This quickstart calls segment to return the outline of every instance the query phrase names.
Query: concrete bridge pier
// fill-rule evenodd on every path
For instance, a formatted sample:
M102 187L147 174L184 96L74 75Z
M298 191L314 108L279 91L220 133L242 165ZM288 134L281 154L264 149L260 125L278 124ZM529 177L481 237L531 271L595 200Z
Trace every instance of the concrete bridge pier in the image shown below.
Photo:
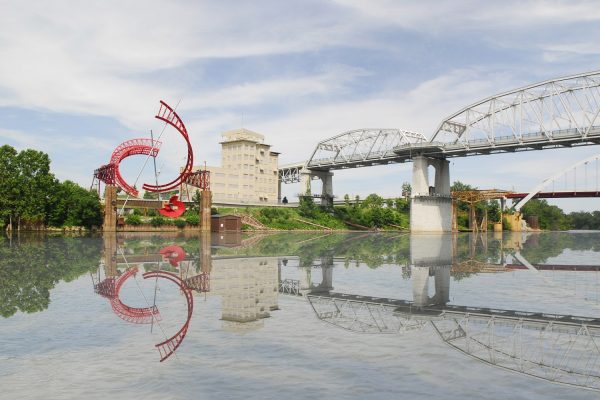
M300 172L301 194L312 194L311 181L314 179L320 179L322 183L321 198L320 206L329 206L332 204L333 196L333 188L332 183L333 173L329 171L321 171L304 169Z
M422 156L418 156L413 159L413 174L411 198L411 206L410 223L412 232L452 232L452 205L450 189L450 185L449 162L444 159L435 159ZM435 170L434 182L429 182L429 166L433 166Z

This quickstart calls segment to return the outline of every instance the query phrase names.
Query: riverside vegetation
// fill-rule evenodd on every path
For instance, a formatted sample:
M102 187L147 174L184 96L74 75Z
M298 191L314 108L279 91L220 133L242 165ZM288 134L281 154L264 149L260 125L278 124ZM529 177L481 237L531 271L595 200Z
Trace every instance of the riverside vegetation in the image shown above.
M83 188L69 180L61 182L50 172L50 160L47 154L40 151L28 149L19 152L9 145L2 145L0 149L0 229L43 229L47 227L63 227L82 226L88 228L102 225L102 211L99 198L97 194Z
M9 145L2 145L0 149L0 229L34 229L76 227L91 228L102 224L102 207L97 193L86 189L69 180L60 182L50 170L50 157L41 151L27 149L19 152ZM344 204L332 207L317 206L311 196L303 196L298 208L229 208L213 209L213 213L227 214L235 211L249 214L269 228L282 230L361 229L393 230L409 228L409 202L407 198L385 199L376 194L371 194L362 201L357 197L351 200L346 194ZM521 209L524 216L538 216L541 230L594 229L600 229L600 211L564 213L559 207L548 204L546 200L532 200ZM172 224L182 228L187 225L196 226L200 223L198 212L199 192L194 197L194 203L181 218L174 220L166 219L152 210L147 218L138 209L127 215L125 222L130 225L148 224L154 227ZM487 210L489 224L500 221L500 210L497 201L486 201L476 204L476 212L479 216ZM458 202L458 227L464 229L468 226L468 204ZM474 190L475 188L457 181L452 186L452 190ZM407 197L410 192L410 184L403 184L403 192ZM144 198L152 198L153 194L146 193ZM168 197L176 193L163 194Z

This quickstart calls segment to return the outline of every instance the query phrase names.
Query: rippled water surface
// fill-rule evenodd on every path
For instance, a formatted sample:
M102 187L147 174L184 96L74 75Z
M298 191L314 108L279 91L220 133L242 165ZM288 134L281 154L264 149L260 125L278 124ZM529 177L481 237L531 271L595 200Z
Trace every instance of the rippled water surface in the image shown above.
M486 399L587 399L600 397L600 232L454 235L363 234L292 234L203 236L124 234L89 237L24 236L0 239L0 399L134 399L265 399L276 398L303 399L481 398Z

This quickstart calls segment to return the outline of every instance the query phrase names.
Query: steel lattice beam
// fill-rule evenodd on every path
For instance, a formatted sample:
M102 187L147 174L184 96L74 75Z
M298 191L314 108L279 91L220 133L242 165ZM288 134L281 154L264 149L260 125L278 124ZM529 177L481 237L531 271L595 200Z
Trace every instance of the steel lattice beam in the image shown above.
M589 144L599 144L600 138L600 70L546 81L499 94L482 100L462 109L443 120L429 143L441 145L447 153L462 153L469 149L474 151L479 148L490 152L495 148L510 151L575 145L582 141Z
M308 161L302 164L308 169L321 170L333 170L411 161L414 156L421 155L436 158L461 157L487 154L600 144L600 71L587 73L554 79L506 92L487 98L462 109L446 118L441 122L429 141L423 134L397 129L364 129L349 131L319 142ZM280 181L287 183L299 181L299 171L280 167Z
M361 129L346 132L320 142L317 146L306 165L310 168L323 168L330 169L337 165L341 167L354 167L398 162L397 157L393 150L399 146L413 146L427 142L427 138L423 134L397 129Z

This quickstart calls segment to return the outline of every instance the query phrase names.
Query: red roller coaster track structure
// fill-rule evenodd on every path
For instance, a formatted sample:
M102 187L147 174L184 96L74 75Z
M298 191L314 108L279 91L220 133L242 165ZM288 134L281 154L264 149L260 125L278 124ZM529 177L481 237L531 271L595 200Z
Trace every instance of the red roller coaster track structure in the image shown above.
M144 184L143 189L153 192L163 192L178 188L191 172L193 167L193 151L185 125L178 115L171 107L161 100L160 103L161 105L159 111L155 117L156 118L165 122L173 127L182 135L186 142L187 146L187 161L180 174L177 178L163 185L158 185Z
M182 293L185 295L187 304L187 317L182 327L171 337L155 345L159 352L160 356L160 362L162 362L172 355L177 349L185 338L193 312L193 298L191 289L176 275L169 272L157 270L158 271L150 271L143 274L143 278L146 279L154 277L159 278L166 279L178 285Z
M150 139L139 138L126 141L120 144L113 152L109 163L101 166L94 171L94 179L103 182L108 185L116 185L131 196L137 197L139 193L135 187L127 183L120 173L119 168L121 161L130 156L137 155L157 156L161 143ZM178 177L167 183L160 185L143 184L144 189L151 192L164 192L172 190L183 184L191 173L193 166L193 151L187 130L183 122L173 108L161 100L159 110L155 118L165 122L175 128L182 136L186 142L187 148L187 158L186 163ZM185 211L185 205L176 210L165 208L166 213L162 214L171 217L180 215L170 215ZM208 182L207 177L203 177L203 182L205 186Z
M135 275L138 271L137 267L127 269L123 274L118 277L110 277L105 279L101 282L94 286L95 292L106 298L110 301L111 307L117 316L127 322L138 324L147 324L151 323L153 319L157 321L161 319L159 311L155 305L151 307L141 308L132 307L125 304L120 300L119 294L122 287L126 280Z

